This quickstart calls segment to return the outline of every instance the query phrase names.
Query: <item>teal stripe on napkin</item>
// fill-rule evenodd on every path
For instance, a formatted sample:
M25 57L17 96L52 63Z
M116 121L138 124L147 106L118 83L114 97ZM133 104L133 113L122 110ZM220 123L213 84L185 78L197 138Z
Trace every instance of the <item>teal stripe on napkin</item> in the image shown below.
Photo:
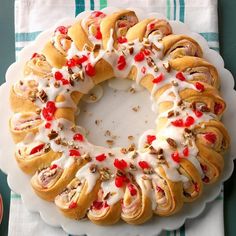
M16 42L29 41L33 41L38 35L41 31L36 31L34 32L27 32L15 33L15 40Z
M94 10L94 0L90 0L90 10Z
M182 22L184 22L185 17L184 19L185 15L185 1L183 0L179 0L179 6L180 10L179 15L179 20Z
M77 15L85 10L85 1L83 0L75 0L75 16L77 16Z
M107 7L107 0L100 0L100 9Z

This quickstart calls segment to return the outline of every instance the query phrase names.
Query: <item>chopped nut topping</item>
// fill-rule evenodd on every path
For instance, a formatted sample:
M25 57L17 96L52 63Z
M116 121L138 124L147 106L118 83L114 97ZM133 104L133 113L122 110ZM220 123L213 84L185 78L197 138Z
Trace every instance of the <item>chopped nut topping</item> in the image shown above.
M54 87L57 88L61 87L60 86L60 82L59 81L55 81L54 83Z
M170 82L172 83L172 85L176 87L178 86L178 82L174 80Z
M136 148L136 146L133 142L128 148L128 152L131 152L135 150Z
M190 106L191 109L196 110L196 102L195 101L191 103Z
M64 128L64 125L63 124L59 122L58 124L58 128L61 130L65 129Z
M39 114L41 113L41 109L39 108L36 109L36 114L40 115Z
M154 173L154 170L151 168L145 168L144 170L143 168L143 173L146 174L150 175Z
M129 166L131 170L137 170L137 166L136 166L133 164L131 162Z
M138 152L134 151L132 153L131 151L131 156L129 156L133 159L134 159L138 156Z
M98 125L103 121L101 120L95 120L95 124Z
M110 147L113 146L114 142L113 140L106 140L106 142Z
M134 136L130 135L129 134L128 139L132 141L134 138Z
M110 179L111 178L111 174L108 168L101 168L103 169L99 169L101 170L99 171L101 176L100 177L102 181L106 181Z
M81 156L83 160L88 161L86 162L90 162L92 160L91 156L87 153Z
M140 110L140 106L139 105L137 106L132 108L133 111L138 112Z
M129 90L130 93L134 94L136 92L134 88L131 87Z
M126 154L128 153L128 150L125 148L121 148L120 151L121 153Z
M97 165L93 164L92 164L89 169L90 169L91 174L92 173L96 173L97 169Z
M135 48L131 47L127 50L129 50L130 55L132 55L134 51L134 49Z
M154 43L151 43L151 48L159 52L161 49L157 47Z
M108 153L109 157L113 157L116 156L112 153L110 152Z
M173 148L176 149L177 148L177 144L174 139L170 138L167 138L166 140L169 145Z
M154 71L157 72L159 71L159 68L156 66L154 66Z
M58 133L56 131L52 130L51 133L48 134L49 141L50 140L51 140L55 139L58 135Z
M111 136L111 132L108 130L106 130L105 135L106 136Z
M68 69L67 69L69 74L73 74L73 71L69 66Z
M100 50L101 47L100 44L95 44L93 48L93 51L97 51Z
M108 200L111 194L109 191L104 197L103 200L106 200L104 201Z
M40 100L42 103L46 103L48 99L48 97L45 91L43 89L39 92L38 96Z
M149 67L154 67L155 66L155 62L154 61L151 57L147 57L146 60Z
M143 175L142 178L144 180L149 180L151 178L146 175Z
M79 80L84 81L85 76L84 78L84 72L82 70L77 73L75 73L71 75L71 79L74 81L81 81Z
M168 63L170 62L166 62L162 64L164 65L163 66L168 73L170 72L171 68L170 64Z

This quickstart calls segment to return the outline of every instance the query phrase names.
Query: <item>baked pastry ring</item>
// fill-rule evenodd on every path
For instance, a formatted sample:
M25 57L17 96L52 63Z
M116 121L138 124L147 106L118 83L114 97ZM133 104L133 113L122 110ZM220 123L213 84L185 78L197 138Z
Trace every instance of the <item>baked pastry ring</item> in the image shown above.
M201 196L204 185L213 183L219 179L224 167L223 154L230 146L230 137L220 119L226 108L226 103L219 93L220 79L216 68L203 58L204 53L197 41L188 36L173 34L171 26L166 20L152 18L139 21L134 11L123 10L107 15L101 11L95 11L70 26L58 26L43 49L42 54L34 53L24 66L24 77L13 86L10 92L10 103L14 113L9 122L9 127L16 145L15 157L19 166L25 173L32 175L31 184L36 194L45 200L54 202L61 212L67 217L78 220L86 217L96 224L105 225L115 224L121 219L129 224L142 224L151 218L154 214L160 216L169 216L178 212L185 202L192 202ZM113 77L127 78L136 82L150 91L154 110L157 114L156 126L154 130L148 130L140 137L138 147L115 149L96 146L89 142L75 123L75 115L78 104L83 95L88 93L94 86Z

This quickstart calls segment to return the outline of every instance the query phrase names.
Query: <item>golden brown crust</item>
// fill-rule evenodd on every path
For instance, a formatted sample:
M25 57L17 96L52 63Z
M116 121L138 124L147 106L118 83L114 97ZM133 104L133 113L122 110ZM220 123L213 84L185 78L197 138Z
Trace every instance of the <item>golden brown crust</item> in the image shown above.
M203 67L207 68L207 69L211 75L212 79L209 84L213 86L217 89L219 88L220 84L218 73L215 67L211 64L205 60L201 58L188 56L183 56L185 57L173 59L169 61L170 65L173 69L177 71L188 72L188 71L191 72L201 71L200 69ZM195 80L200 81L201 81L201 77L200 79L199 77ZM203 80L202 80L202 82L208 82Z
M21 157L16 151L15 156L15 158L19 166L24 173L31 175L33 175L37 170L42 169L50 165L51 162L59 158L61 154L57 153L56 153L51 150L50 151L38 156L31 158L27 158L27 156L25 156Z
M55 48L51 41L47 42L43 49L42 53L44 54L47 60L53 67L60 68L66 64L66 59L65 55L64 55Z
M117 36L115 30L115 24L118 19L123 16L132 16L137 18L137 17L134 11L126 10L121 10L123 11L116 12L104 18L101 22L100 28L102 35L103 46L106 50L108 42L108 41L110 37L111 29L113 29L113 35L114 43L113 45L116 49L117 47Z
M61 196L57 196L55 200L55 202L57 206L64 215L70 218L78 220L84 217L85 217L86 213L87 213L88 209L92 203L96 198L100 185L100 181L97 181L95 185L92 190L88 194L87 190L88 186L86 181L85 183L79 195L79 196L75 202L76 203L76 207L72 208L69 207L61 204L59 199L60 197ZM76 180L74 179L73 179L70 184L74 181Z
M43 187L39 184L37 179L38 173L37 173L32 177L31 181L31 185L37 195L43 199L49 201L53 201L58 194L61 193L66 186L74 177L76 173L81 166L83 164L79 161L77 161L69 167L63 170L63 172L59 179L58 179L54 185L48 188L45 188Z

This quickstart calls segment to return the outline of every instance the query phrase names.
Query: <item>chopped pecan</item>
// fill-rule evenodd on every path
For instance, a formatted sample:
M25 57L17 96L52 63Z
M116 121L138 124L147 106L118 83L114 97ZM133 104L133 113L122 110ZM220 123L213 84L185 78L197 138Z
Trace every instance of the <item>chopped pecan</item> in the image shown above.
M167 138L166 140L169 145L173 148L176 149L177 148L177 144L174 139L170 138Z

